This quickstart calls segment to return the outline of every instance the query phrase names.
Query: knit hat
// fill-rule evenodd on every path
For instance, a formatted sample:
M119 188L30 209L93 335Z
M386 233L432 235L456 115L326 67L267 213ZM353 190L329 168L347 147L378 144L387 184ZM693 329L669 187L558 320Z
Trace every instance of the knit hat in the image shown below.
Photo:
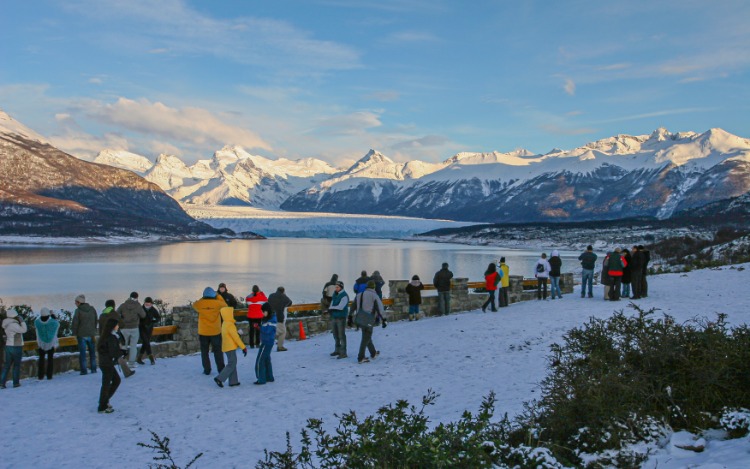
M337 281L336 284L336 286L338 286L342 288L343 290L344 286L344 283L341 281Z
M9 309L11 310L8 310L6 315L8 319L9 318L14 318L18 316L18 313L13 309Z
M130 297L130 298L134 299L138 299L139 296L137 292L131 292Z
M215 290L212 290L214 289L210 287L206 287L203 292L203 297L208 298L216 298L217 294Z
M150 297L146 297L144 300L144 305L145 303L149 303L153 304L153 299Z
M86 299L84 295L82 293L75 298L75 302L80 303L85 303L86 301Z
M376 284L374 280L371 280L367 282L366 286L370 289L374 289L376 288Z
M500 263L504 263L506 262L506 258L505 257L501 257L500 259Z
M221 289L222 287L226 289L226 284L222 282L222 283L219 284L217 289Z
M50 309L45 307L42 307L40 313L40 317L49 317L51 313Z
M413 275L412 278L412 280L420 280L419 276L417 275Z
M559 257L559 251L557 250L553 250L551 254L552 257Z

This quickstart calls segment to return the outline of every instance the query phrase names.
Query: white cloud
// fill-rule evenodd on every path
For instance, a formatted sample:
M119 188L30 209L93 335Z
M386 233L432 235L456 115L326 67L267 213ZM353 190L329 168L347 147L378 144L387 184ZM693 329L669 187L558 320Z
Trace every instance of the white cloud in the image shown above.
M390 102L398 100L400 97L400 93L396 91L392 90L384 90L382 91L378 91L365 95L365 99L370 99L383 102Z
M576 84L575 83L572 79L568 78L569 79L566 79L563 87L565 92L569 95L571 96L575 95L576 88Z
M406 140L398 142L389 147L395 150L416 149L427 147L441 146L450 141L447 137L436 135L428 135L423 137Z
M316 131L327 135L352 135L364 133L367 129L379 127L382 125L379 114L371 111L359 111L348 114L334 116L319 119Z

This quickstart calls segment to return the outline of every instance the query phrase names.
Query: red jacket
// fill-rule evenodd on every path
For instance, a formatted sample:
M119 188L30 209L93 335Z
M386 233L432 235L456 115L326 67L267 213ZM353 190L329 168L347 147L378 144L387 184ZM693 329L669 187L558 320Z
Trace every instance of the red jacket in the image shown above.
M487 275L485 275L486 286L486 290L491 291L495 291L499 282L498 279L498 275L497 271Z
M267 298L265 294L261 291L254 295L252 294L246 297L246 301L248 304L248 312L247 317L250 319L263 319L263 314L261 308L262 304L266 302Z
M621 269L617 270L609 269L609 260L608 263L608 274L613 277L622 277L623 275L623 269L627 266L627 262L624 257L624 256L620 255L620 259L622 263L623 268Z

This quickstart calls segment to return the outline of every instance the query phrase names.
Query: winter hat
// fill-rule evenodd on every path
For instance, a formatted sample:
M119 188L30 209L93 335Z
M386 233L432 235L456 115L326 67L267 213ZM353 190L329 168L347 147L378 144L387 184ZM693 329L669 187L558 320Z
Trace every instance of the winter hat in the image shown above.
M619 253L621 252L621 248L620 247L616 247L614 251L614 252Z
M115 305L115 301L112 299L107 299L105 303L105 309L106 307L110 307L114 308L116 304Z
M75 298L75 302L80 303L85 303L86 301L85 297L82 293Z
M505 257L501 257L500 259L500 263L504 263L506 262L506 258Z
M368 289L374 289L376 288L376 284L374 280L369 280L366 285Z
M226 289L226 284L222 282L222 283L219 284L217 290L222 288L222 287Z
M418 280L416 281L420 280L419 276L417 275L413 275L412 278L412 280Z
M18 316L18 313L13 309L9 309L11 310L8 310L6 315L8 319L9 318L14 318Z
M131 292L130 297L130 298L134 299L138 299L139 296L137 292Z
M593 247L592 245L588 245L587 248L588 251L593 251Z
M558 250L553 250L551 254L552 257L559 257L559 253Z
M50 309L45 307L42 307L40 313L40 317L49 317L51 313Z
M344 283L341 281L337 281L336 284L336 286L338 286L342 288L343 290L344 288Z
M208 298L216 298L217 295L215 290L214 290L210 287L206 287L203 292L203 297Z
M144 300L144 305L145 303L149 303L153 304L153 299L150 297L146 297Z

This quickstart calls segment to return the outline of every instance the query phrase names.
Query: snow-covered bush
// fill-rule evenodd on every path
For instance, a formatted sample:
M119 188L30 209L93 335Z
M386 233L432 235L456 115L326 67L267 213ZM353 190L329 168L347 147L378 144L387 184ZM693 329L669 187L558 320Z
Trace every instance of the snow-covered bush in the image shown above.
M737 409L725 408L722 413L719 421L722 428L727 431L731 438L739 438L745 436L750 430L750 410L743 408Z

